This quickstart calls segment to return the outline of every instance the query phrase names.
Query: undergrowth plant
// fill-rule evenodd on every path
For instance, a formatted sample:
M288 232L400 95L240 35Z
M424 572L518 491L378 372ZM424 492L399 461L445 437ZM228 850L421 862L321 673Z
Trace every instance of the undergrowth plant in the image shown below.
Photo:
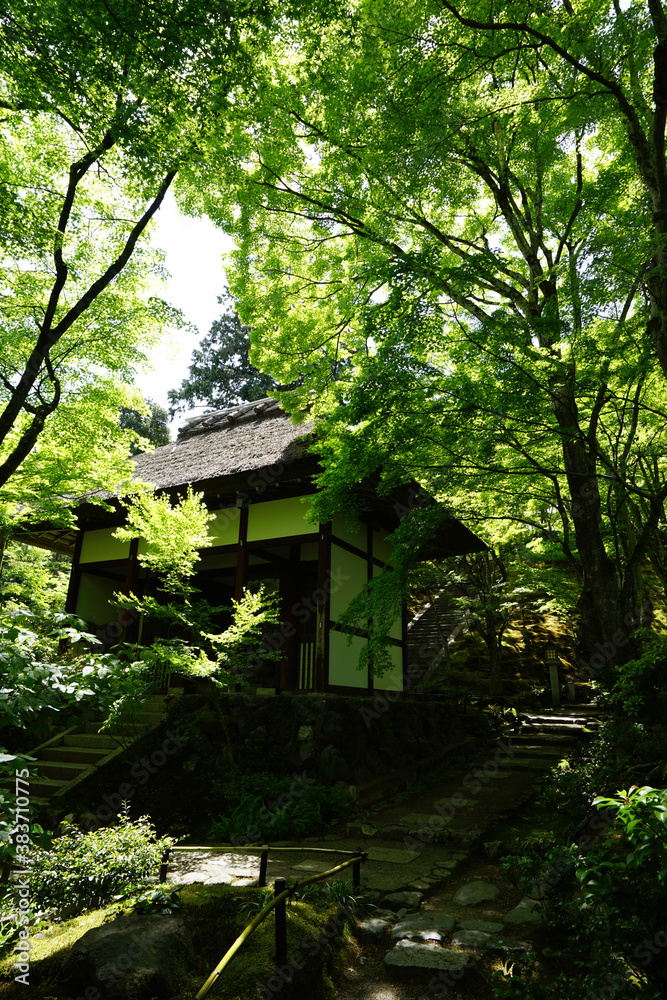
M567 763L556 766L542 780L538 794L538 802L547 809L555 809L575 827L584 819L596 796L612 791L619 784L618 773L651 760L664 777L659 761L667 762L667 733L660 727L651 727L640 721L621 718L611 721L603 726L597 738L570 755Z
M303 886L296 883L292 885L293 891L289 898L289 903L293 901L324 905L335 903L348 911L367 908L371 898L360 888L356 888L349 882L341 880L314 882ZM239 912L249 919L257 915L270 901L275 894L272 885L252 890L239 897L235 897ZM323 869L327 863L323 863Z
M208 835L209 840L228 841L237 844L289 839L300 837L317 832L345 813L349 805L347 793L341 788L322 785L314 781L305 783L290 776L278 778L272 775L262 775L261 791L251 791L252 783L245 783L245 790L241 791L237 803L229 812L214 819Z
M595 797L594 806L600 812L596 840L576 845L553 839L545 852L543 844L525 844L523 853L514 854L502 861L504 870L525 891L543 890L545 897L544 906L551 937L555 944L552 951L561 972L549 983L534 975L529 979L516 969L499 976L494 984L494 997L529 1000L598 1000L620 996L633 1000L662 1000L667 993L667 835L667 790L644 787L618 791L615 795Z
M146 878L157 875L165 849L174 845L175 839L167 836L159 837L146 816L132 821L126 810L121 813L117 824L85 833L77 828L70 828L61 836L53 840L50 850L34 849L26 856L31 905L43 910L60 909L70 906L82 908L101 904L143 882Z
M365 909L371 901L371 897L360 887L356 887L350 882L339 879L335 880L316 882L297 889L296 898L313 903L336 903L346 910L352 910Z

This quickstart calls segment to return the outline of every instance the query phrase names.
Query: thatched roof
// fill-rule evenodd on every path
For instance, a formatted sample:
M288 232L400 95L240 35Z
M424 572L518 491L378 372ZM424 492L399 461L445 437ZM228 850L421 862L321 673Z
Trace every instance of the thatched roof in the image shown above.
M167 489L242 476L269 467L276 467L276 479L306 457L308 440L312 437L313 425L308 422L297 426L274 399L263 399L192 418L179 431L177 441L135 457L136 477L151 483L158 489Z
M135 478L151 483L157 490L179 492L190 483L218 506L233 502L239 493L269 499L268 486L272 496L281 491L313 490L312 478L319 469L317 456L307 450L314 437L314 425L309 421L296 426L277 401L267 398L190 418L179 431L177 441L135 457ZM375 518L390 531L395 528L398 518L397 508L409 509L419 488L416 483L395 489L388 495L378 495L376 476L357 485L357 494L374 512ZM484 543L454 517L437 539L424 546L422 558L436 558L485 549ZM107 511L87 501L77 504L78 527L84 529L118 523L123 511L114 494L106 494L112 508ZM71 529L58 531L47 525L40 525L18 537L33 544L69 553L73 552L75 536Z

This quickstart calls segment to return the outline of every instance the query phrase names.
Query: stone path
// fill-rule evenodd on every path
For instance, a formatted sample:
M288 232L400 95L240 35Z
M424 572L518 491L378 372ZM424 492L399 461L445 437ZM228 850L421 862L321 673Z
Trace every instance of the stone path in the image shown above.
M299 842L297 850L269 854L267 882L279 876L294 880L335 865L340 859L335 854L309 853L308 846L326 846L341 850L363 849L369 855L361 876L377 908L359 927L360 938L384 953L384 972L389 978L414 974L452 976L471 966L480 954L502 953L511 948L527 948L541 920L537 900L525 898L504 880L494 860L502 846L495 833L532 797L535 785L545 771L563 757L585 736L585 727L596 728L596 716L590 709L532 714L510 740L502 740L464 773L405 802L373 811L324 836ZM235 849L222 845L204 850L175 849L170 880L174 882L226 882L250 885L258 875L259 850ZM382 992L358 992L351 972L349 989L339 983L339 997L382 998Z

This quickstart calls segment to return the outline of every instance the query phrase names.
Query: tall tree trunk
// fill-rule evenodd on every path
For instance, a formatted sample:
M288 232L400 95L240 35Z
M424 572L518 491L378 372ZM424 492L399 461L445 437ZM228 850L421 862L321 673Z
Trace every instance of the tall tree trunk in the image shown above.
M581 433L576 402L573 391L573 373L569 372L562 380L552 385L552 405L561 434L561 444L571 503L570 510L583 573L583 583L580 605L582 615L579 641L581 654L588 659L592 654L604 660L604 665L612 665L623 661L623 645L619 645L619 637L622 631L622 617L620 605L620 584L614 562L607 553L602 530L601 501L598 484L595 451Z

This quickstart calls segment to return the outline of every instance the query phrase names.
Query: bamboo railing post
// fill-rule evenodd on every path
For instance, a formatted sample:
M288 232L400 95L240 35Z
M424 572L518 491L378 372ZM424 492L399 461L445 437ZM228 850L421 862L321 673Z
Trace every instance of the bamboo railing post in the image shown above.
M162 883L166 881L167 877L168 862L170 854L170 847L167 847L163 853L161 860L161 863L159 871L159 882Z
M354 888L358 889L360 886L361 878L360 878L362 855L363 852L360 850L359 854L359 858L354 861L352 867L353 876L352 881Z
M260 861L260 868L258 884L259 887L266 887L266 881L268 858L268 845L263 845Z
M287 960L287 939L286 916L286 900L284 898L279 900L275 907L275 963L279 968L286 964ZM274 891L274 897L278 897L285 892L286 883L284 878L277 878L275 882Z
M278 878L275 882L273 897L244 929L225 954L196 995L196 1000L204 1000L222 972L228 965L240 948L250 937L266 918L272 909L276 909L276 950L275 961L278 966L285 966L287 959L286 904L290 892L286 888L285 878ZM326 853L336 853L349 855L348 860L325 871L299 881L298 885L302 887L321 881L351 866L355 869L368 859L366 853L360 850L354 852L317 848L311 849ZM284 850L303 850L303 848L284 848Z

